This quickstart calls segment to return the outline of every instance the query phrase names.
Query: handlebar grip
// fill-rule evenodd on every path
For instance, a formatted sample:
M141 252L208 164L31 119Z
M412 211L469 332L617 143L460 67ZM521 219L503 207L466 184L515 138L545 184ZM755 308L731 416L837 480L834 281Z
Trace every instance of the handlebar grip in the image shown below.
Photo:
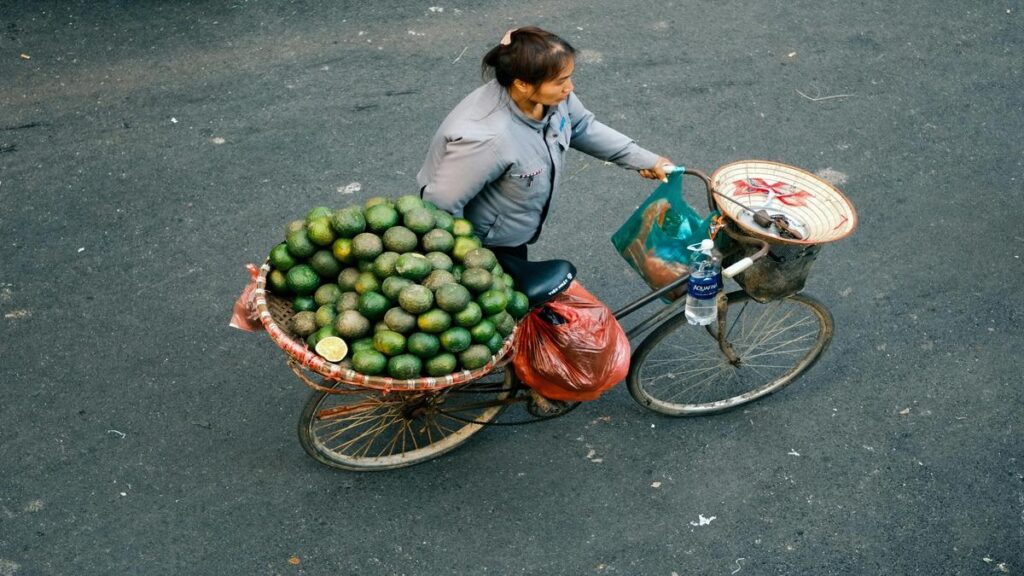
M744 271L752 265L754 261L751 257L747 257L742 259L725 269L722 273L724 277L732 279L736 275Z

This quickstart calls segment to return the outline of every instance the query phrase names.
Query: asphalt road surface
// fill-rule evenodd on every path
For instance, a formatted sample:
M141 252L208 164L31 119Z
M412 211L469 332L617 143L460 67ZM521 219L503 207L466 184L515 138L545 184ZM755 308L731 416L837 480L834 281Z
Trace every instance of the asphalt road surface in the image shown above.
M1022 434L1024 119L1021 2L885 1L484 2L45 2L4 0L0 10L0 575L223 574L596 574L1024 574L1024 476ZM713 417L675 420L644 410L620 386L564 418L530 426L486 429L458 450L429 463L388 473L356 474L332 470L305 456L294 431L307 392L268 337L227 328L233 302L246 283L245 263L261 261L282 235L282 225L317 204L341 206L374 196L410 193L431 134L449 109L480 82L479 59L510 27L534 23L561 34L578 49L577 94L602 120L680 164L708 171L733 160L761 157L802 167L834 181L856 205L860 224L853 236L823 249L806 289L829 305L836 321L836 338L822 360L795 384L751 406ZM574 260L584 285L614 308L643 293L643 284L613 250L608 237L653 187L634 175L573 151L565 185L533 255Z

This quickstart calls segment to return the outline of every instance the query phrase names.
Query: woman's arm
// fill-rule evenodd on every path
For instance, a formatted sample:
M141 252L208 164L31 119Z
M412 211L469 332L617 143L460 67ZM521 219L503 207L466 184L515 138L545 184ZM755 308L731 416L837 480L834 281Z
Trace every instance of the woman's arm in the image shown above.
M423 189L423 198L434 203L439 208L460 217L464 206L483 189L486 184L499 178L506 168L497 155L493 139L472 139L465 136L447 141L443 155L430 173L425 174L427 180Z
M584 107L573 92L567 99L567 108L572 125L571 147L600 159L613 162L622 167L639 171L642 176L650 179L663 180L667 177L662 166L672 162L641 147L628 137L596 120L595 115Z

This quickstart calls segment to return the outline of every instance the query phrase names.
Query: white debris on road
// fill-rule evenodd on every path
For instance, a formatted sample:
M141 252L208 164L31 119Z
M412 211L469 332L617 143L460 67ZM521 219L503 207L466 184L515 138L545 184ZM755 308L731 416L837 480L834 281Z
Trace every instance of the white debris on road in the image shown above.
M699 514L698 522L690 522L690 526L705 526L709 524L718 517L714 516L706 517L701 514Z

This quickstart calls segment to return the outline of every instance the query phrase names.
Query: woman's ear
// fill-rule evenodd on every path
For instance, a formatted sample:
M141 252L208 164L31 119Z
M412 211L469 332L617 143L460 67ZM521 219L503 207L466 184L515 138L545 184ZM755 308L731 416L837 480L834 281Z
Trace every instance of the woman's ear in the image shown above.
M520 79L515 79L512 83L513 89L523 94L527 94L531 93L532 87L530 84Z

